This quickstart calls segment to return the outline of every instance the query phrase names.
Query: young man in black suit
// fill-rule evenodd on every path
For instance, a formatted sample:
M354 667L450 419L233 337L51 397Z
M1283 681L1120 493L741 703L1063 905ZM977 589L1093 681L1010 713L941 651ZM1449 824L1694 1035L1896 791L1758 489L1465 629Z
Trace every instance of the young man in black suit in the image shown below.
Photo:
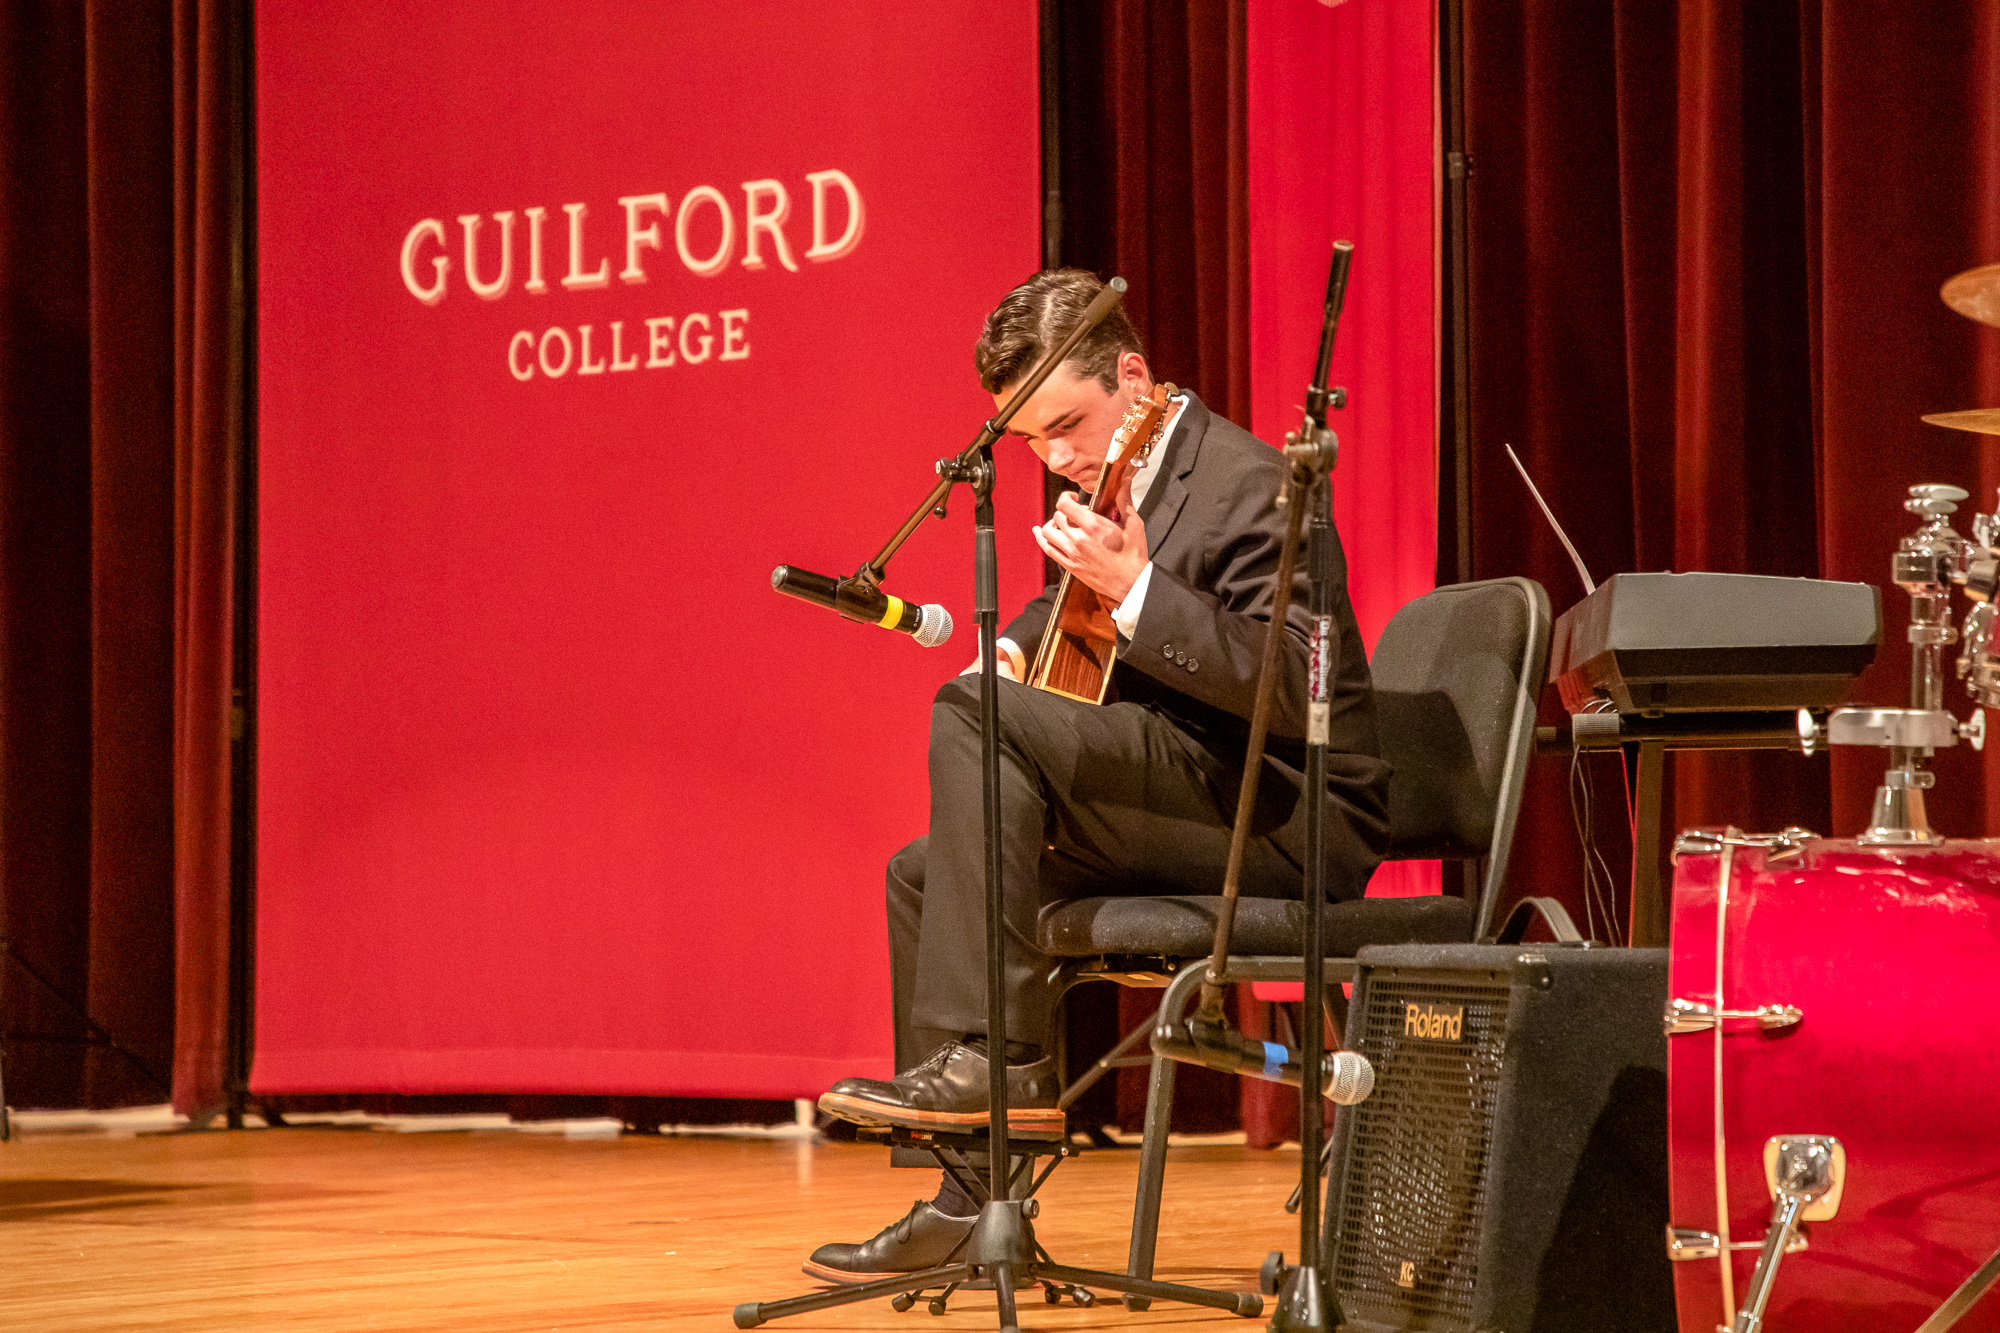
M1034 534L1044 553L1115 606L1119 653L1108 703L1092 705L1020 684L1043 636L1056 590L1047 589L1004 629L999 667L1003 881L1007 927L1006 1005L1009 1126L1029 1131L1059 1129L1058 1072L1044 1051L1052 1011L1051 959L1036 948L1036 913L1049 901L1116 894L1217 894L1222 883L1285 520L1274 504L1286 471L1282 455L1182 392L1173 398L1165 434L1108 519L1067 494ZM987 1121L985 875L978 679L971 669L937 692L930 739L931 830L892 859L887 874L898 1075L892 1080L842 1079L819 1100L825 1112L866 1125L976 1129ZM1155 387L1138 339L1122 309L1115 309L1015 416L1011 427L1049 468L1089 491L1126 410ZM1378 759L1368 665L1343 584L1335 609L1327 820L1328 880L1336 897L1358 897L1387 843L1387 765ZM1300 559L1281 652L1265 770L1240 884L1246 896L1297 897L1303 885L1304 810L1301 797L1310 623L1304 561ZM1072 327L1102 286L1089 272L1042 272L1008 294L988 318L974 355L983 385L998 403ZM947 1178L940 1193L866 1243L821 1246L805 1271L831 1281L864 1281L940 1263L970 1229L975 1209Z

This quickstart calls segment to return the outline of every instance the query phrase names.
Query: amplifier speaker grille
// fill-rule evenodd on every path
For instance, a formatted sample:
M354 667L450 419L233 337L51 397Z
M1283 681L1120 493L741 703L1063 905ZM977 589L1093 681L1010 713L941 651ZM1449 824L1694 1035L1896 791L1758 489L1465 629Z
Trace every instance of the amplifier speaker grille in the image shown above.
M1672 1278L1661 1237L1666 1227L1666 1041L1659 1018L1666 1005L1667 950L1465 944L1370 947L1360 950L1347 1044L1368 1058L1377 1072L1372 1097L1337 1114L1323 1238L1324 1273L1348 1333L1672 1333Z
M1397 1327L1471 1331L1474 1326L1479 1248L1488 1206L1485 1183L1503 1071L1510 987L1506 973L1494 973L1491 984L1402 981L1380 976L1367 991L1366 1013L1349 1017L1358 1049L1377 1070L1373 1096L1341 1113L1350 1117L1346 1177L1338 1204L1341 1244L1331 1278L1348 1318L1394 1323ZM1406 1035L1405 1013L1409 1005L1463 1007L1463 1027L1459 1040L1431 1040Z

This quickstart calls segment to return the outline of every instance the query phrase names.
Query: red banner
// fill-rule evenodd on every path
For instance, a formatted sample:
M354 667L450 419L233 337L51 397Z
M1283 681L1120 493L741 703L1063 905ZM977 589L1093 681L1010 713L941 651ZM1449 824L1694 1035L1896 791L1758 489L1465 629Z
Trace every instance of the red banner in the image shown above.
M847 574L877 549L988 413L969 356L984 311L1037 263L1035 5L986 3L483 5L261 2L257 13L259 598L257 1091L572 1091L780 1097L813 1094L838 1075L889 1071L881 864L925 823L924 748L930 693L971 656L969 497L922 531L890 569L889 590L951 608L961 633L939 653L773 594L774 564ZM1039 513L1040 468L1012 441L1001 456L1003 603L1017 606L1041 581L1027 527Z

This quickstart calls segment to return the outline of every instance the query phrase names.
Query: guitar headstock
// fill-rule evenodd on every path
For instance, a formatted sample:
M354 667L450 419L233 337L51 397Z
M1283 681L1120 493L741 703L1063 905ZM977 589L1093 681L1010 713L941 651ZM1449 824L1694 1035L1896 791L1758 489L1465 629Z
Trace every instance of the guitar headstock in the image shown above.
M1115 463L1133 454L1135 440L1137 445L1131 466L1140 466L1158 442L1171 396L1178 391L1173 384L1156 383L1150 395L1136 400L1125 414L1114 434L1106 456L1106 464Z

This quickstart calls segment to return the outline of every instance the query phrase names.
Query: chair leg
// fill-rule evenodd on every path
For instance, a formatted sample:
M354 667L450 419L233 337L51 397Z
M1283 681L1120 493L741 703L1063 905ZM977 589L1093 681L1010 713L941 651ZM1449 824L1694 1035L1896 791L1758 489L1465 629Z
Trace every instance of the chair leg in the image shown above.
M1330 1027L1330 1041L1329 1050L1340 1050L1344 1045L1344 1036L1349 1014L1349 999L1337 983L1326 988L1324 1009L1326 1020Z
M1150 1037L1153 1024L1149 1021L1141 1024L1128 1034L1110 1051L1096 1062L1086 1074L1064 1089L1058 1100L1058 1108L1066 1111L1072 1104L1106 1075L1116 1069L1143 1063L1144 1057L1130 1059L1126 1058L1132 1049ZM1058 1069L1065 1067L1059 1062Z
M1157 1055L1152 1059L1127 1271L1130 1276L1147 1279L1152 1277L1158 1228L1177 1062Z

